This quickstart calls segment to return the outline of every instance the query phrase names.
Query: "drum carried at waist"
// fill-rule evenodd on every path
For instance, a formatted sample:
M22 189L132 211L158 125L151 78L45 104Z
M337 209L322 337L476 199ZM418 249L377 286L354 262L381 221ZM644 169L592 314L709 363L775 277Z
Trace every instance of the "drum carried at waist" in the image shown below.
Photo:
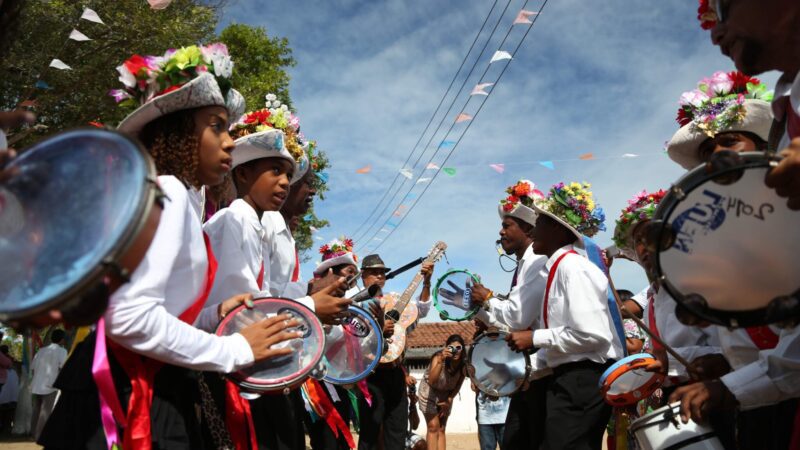
M152 160L139 144L120 133L97 129L80 129L62 133L43 141L24 151L6 167L13 175L0 186L0 259L6 263L0 274L0 321L41 326L54 322L48 312L56 309L69 325L87 325L95 322L104 312L111 293L127 280L142 260L156 232L160 218L162 194L156 183L156 171Z
M368 376L377 366L383 353L384 345L382 329L375 318L367 311L357 306L350 306L348 310L341 314L341 325L324 325L325 335L325 350L324 355L325 373L324 380L333 384L342 385L354 384Z
M641 450L683 449L688 450L725 450L714 431L710 427L699 424L691 420L685 424L680 419L680 403L674 403L656 410L632 422L630 426L630 431L635 437Z
M467 363L467 374L474 383L482 392L495 397L512 395L521 389L525 383L531 370L530 358L527 354L514 351L508 345L506 339L508 333L500 331L489 331L478 336L469 349Z
M292 353L256 363L249 367L228 375L244 392L259 394L281 392L286 393L299 386L310 376L321 379L325 370L322 362L325 346L325 334L319 320L309 308L293 300L281 298L259 298L253 300L253 308L241 306L230 312L220 323L216 331L217 335L224 336L231 335L256 322L281 314L290 314L292 318L300 321L300 325L285 331L302 331L302 336L273 345L273 348L291 347Z

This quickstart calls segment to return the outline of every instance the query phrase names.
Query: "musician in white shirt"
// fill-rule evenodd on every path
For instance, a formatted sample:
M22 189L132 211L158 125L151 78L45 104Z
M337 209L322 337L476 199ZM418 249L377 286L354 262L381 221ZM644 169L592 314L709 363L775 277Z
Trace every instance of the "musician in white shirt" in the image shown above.
M537 330L515 332L512 336L512 347L521 350L536 348L554 373L547 387L544 446L552 449L571 448L601 449L606 424L612 409L603 399L597 387L600 377L605 369L623 356L623 344L616 333L608 307L608 281L604 273L588 259L575 252L574 246L582 243L582 234L593 235L601 228L604 217L594 202L586 184L554 185L546 199L536 200L533 206L538 216L532 232L534 253L548 257L543 269L547 276L540 326Z
M477 313L476 318L488 326L511 331L531 330L539 327L539 319L547 279L544 267L547 257L533 252L533 241L530 234L536 221L536 212L531 208L535 197L542 198L542 193L536 189L534 183L528 180L521 180L506 190L514 199L503 198L497 208L501 219L500 244L506 253L517 257L517 267L512 278L511 289L506 300L501 299L481 284L473 286L472 300L483 304L483 308ZM512 396L505 423L503 448L538 448L544 437L545 400L548 372L538 354L531 357L537 377L526 390L518 392Z

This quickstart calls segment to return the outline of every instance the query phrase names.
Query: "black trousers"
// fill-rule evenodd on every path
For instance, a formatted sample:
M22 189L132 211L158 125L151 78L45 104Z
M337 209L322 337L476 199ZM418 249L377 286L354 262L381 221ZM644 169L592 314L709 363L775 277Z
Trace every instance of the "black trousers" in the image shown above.
M604 432L612 411L612 407L605 402L598 388L598 382L603 372L612 363L600 364L584 360L579 362L567 363L555 368L553 377L546 389L545 447L549 450L569 449L574 450L601 450Z
M737 423L737 438L738 448L742 450L758 449L769 450L788 450L792 436L795 417L798 410L798 399L791 399L778 404L741 412L739 413Z
M330 427L324 419L320 418L315 422L312 422L307 414L306 422L312 450L349 450L350 448L345 439L340 432L338 439L334 434ZM338 386L335 386L337 394L341 401L332 403L345 423L349 425L351 414L351 409L349 397L347 390ZM326 388L324 395L331 399Z
M358 446L358 450L378 450L378 440L382 426L383 430L383 450L404 450L406 431L408 427L408 400L406 391L405 374L399 366L394 368L379 368L367 380L369 392L372 396L372 407L369 407L363 397L359 401L360 432Z
M511 398L503 435L502 449L539 449L544 439L546 411L546 401L547 387L553 378L549 376L532 382L526 391L517 392Z
M265 395L250 402L259 450L305 450L305 437L303 425L305 410L299 389L294 389L287 395L281 394Z

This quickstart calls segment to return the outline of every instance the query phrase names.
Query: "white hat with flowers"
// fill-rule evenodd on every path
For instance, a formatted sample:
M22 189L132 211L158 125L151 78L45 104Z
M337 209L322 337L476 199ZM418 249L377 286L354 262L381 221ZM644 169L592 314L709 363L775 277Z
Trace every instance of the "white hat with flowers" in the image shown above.
M544 194L536 188L535 184L531 181L522 179L518 181L515 185L509 186L505 191L508 196L499 201L498 212L501 218L507 217L514 217L523 221L531 225L535 225L537 214L532 208L535 200L544 198Z
M341 238L332 240L331 242L320 247L319 251L322 256L322 261L314 271L314 275L320 275L325 273L328 269L344 264L351 264L357 266L358 259L353 251L354 245L353 240L342 236Z
M704 141L721 133L735 131L752 133L764 140L768 140L770 128L773 120L770 102L773 95L760 80L748 76L738 71L725 73L718 70L709 78L705 78L698 83L697 89L683 93L681 97L677 120L681 127L673 136L666 147L670 158L686 169L692 169L702 163L699 152L700 146Z
M222 106L228 110L231 122L238 120L245 108L244 99L239 92L232 88L230 79L232 75L233 63L229 57L227 47L220 42L203 46L192 46L169 50L162 56L149 56L133 55L117 68L124 87L109 92L121 106L140 106L125 118L118 126L118 130L134 134L138 134L146 124L160 117L177 111L208 106Z
M535 211L540 214L545 214L569 229L577 237L576 246L583 248L583 236L592 237L598 232L605 230L605 216L602 208L597 205L590 190L591 185L587 182L582 183L574 182L566 184L562 182L552 186L547 195L543 198L535 201L533 205Z

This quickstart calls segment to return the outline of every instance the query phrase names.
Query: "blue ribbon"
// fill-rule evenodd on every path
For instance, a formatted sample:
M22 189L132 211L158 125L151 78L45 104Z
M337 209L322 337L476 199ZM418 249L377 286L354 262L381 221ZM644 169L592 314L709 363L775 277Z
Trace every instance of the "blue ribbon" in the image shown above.
M620 340L624 356L627 356L627 349L624 329L621 316L615 298L614 294L609 287L607 294L608 294L608 307L611 318ZM609 271L603 260L601 253L601 249L596 243L586 236L583 236L583 241L588 259L604 272L608 277Z

